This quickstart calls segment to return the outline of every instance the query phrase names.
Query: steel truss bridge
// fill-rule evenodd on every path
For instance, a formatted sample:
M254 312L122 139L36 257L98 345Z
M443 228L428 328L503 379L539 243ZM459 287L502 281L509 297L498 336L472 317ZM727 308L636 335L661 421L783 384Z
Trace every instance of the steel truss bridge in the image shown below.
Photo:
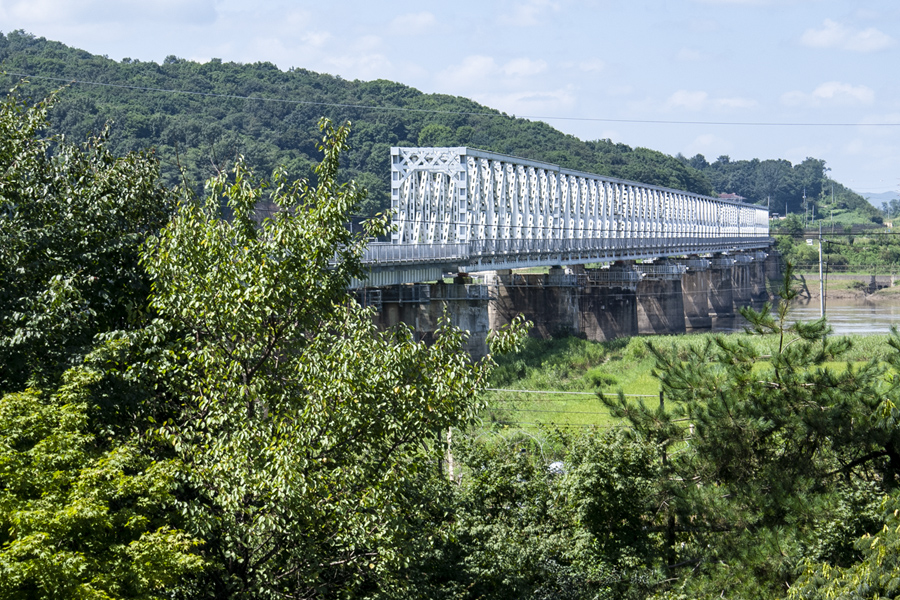
M467 148L391 148L391 198L393 231L391 242L370 243L363 260L369 271L369 279L357 285L380 286L437 280L448 270L471 272L529 267L612 262L618 260L727 253L766 248L770 245L767 208L562 168L556 165Z

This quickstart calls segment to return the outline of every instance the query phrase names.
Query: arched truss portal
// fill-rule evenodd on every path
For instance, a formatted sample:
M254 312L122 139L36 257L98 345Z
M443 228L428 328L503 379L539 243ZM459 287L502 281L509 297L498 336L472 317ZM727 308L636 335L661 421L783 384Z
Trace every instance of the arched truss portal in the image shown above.
M760 248L770 245L767 208L565 169L555 165L466 148L394 148L392 152L391 195L394 231L390 248L373 248L366 258L373 262L392 262L390 256L419 256L426 262L453 262L472 271L480 267L499 268L544 264L565 264Z

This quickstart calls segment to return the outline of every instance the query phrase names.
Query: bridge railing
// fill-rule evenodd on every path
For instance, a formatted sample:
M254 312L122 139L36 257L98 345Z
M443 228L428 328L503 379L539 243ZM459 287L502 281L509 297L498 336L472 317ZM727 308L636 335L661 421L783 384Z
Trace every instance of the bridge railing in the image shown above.
M391 264L416 263L439 263L468 260L470 254L469 245L464 243L450 244L403 244L381 243L375 242L368 245L364 255L363 262L369 264L378 264L382 265Z
M545 259L552 262L555 258L568 263L574 257L581 257L585 259L612 260L619 258L639 256L671 256L690 253L706 253L759 248L767 245L772 241L766 236L743 236L739 237L700 238L693 237L647 238L513 239L477 240L465 243L443 244L414 244L370 243L366 250L363 261L367 264L385 265L416 264L455 264L463 266L489 262L501 262L505 259L520 258Z

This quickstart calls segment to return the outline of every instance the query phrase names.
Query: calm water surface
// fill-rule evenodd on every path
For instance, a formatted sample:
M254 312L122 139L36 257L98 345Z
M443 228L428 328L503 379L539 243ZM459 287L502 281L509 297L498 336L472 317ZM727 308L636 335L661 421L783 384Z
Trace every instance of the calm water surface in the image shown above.
M836 334L864 334L889 333L892 324L900 329L900 303L882 303L874 304L861 301L833 300L826 303L826 318ZM818 299L807 305L801 305L794 308L793 315L795 319L804 320L812 320L819 317L820 311Z
M857 300L830 300L826 306L826 316L835 333L839 335L862 334L885 334L890 332L891 325L900 328L900 302L895 304L882 302L876 304ZM806 321L818 319L820 314L819 300L814 300L807 304L795 305L790 315L792 321ZM713 331L728 332L743 332L746 322L737 314L734 319L714 320Z

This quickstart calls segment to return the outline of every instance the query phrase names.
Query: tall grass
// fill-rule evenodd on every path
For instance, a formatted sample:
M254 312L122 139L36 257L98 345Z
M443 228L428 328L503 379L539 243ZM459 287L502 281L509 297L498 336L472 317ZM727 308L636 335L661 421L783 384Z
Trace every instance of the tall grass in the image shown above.
M495 424L530 428L550 424L563 427L610 426L616 423L596 395L623 392L634 401L653 402L660 389L659 382L651 375L655 362L648 347L648 342L663 353L676 356L679 360L689 360L691 348L702 347L715 337L740 338L751 345L762 357L777 352L778 337L774 335L761 336L742 333L726 334L705 333L701 334L623 338L608 342L592 342L576 337L566 337L547 340L528 339L520 352L498 358L498 366L491 379L488 401L491 407L485 416L486 420ZM888 344L889 334L848 336L852 343L849 352L842 357L844 363L828 365L833 368L841 368L845 362L859 362L881 358L894 351Z

